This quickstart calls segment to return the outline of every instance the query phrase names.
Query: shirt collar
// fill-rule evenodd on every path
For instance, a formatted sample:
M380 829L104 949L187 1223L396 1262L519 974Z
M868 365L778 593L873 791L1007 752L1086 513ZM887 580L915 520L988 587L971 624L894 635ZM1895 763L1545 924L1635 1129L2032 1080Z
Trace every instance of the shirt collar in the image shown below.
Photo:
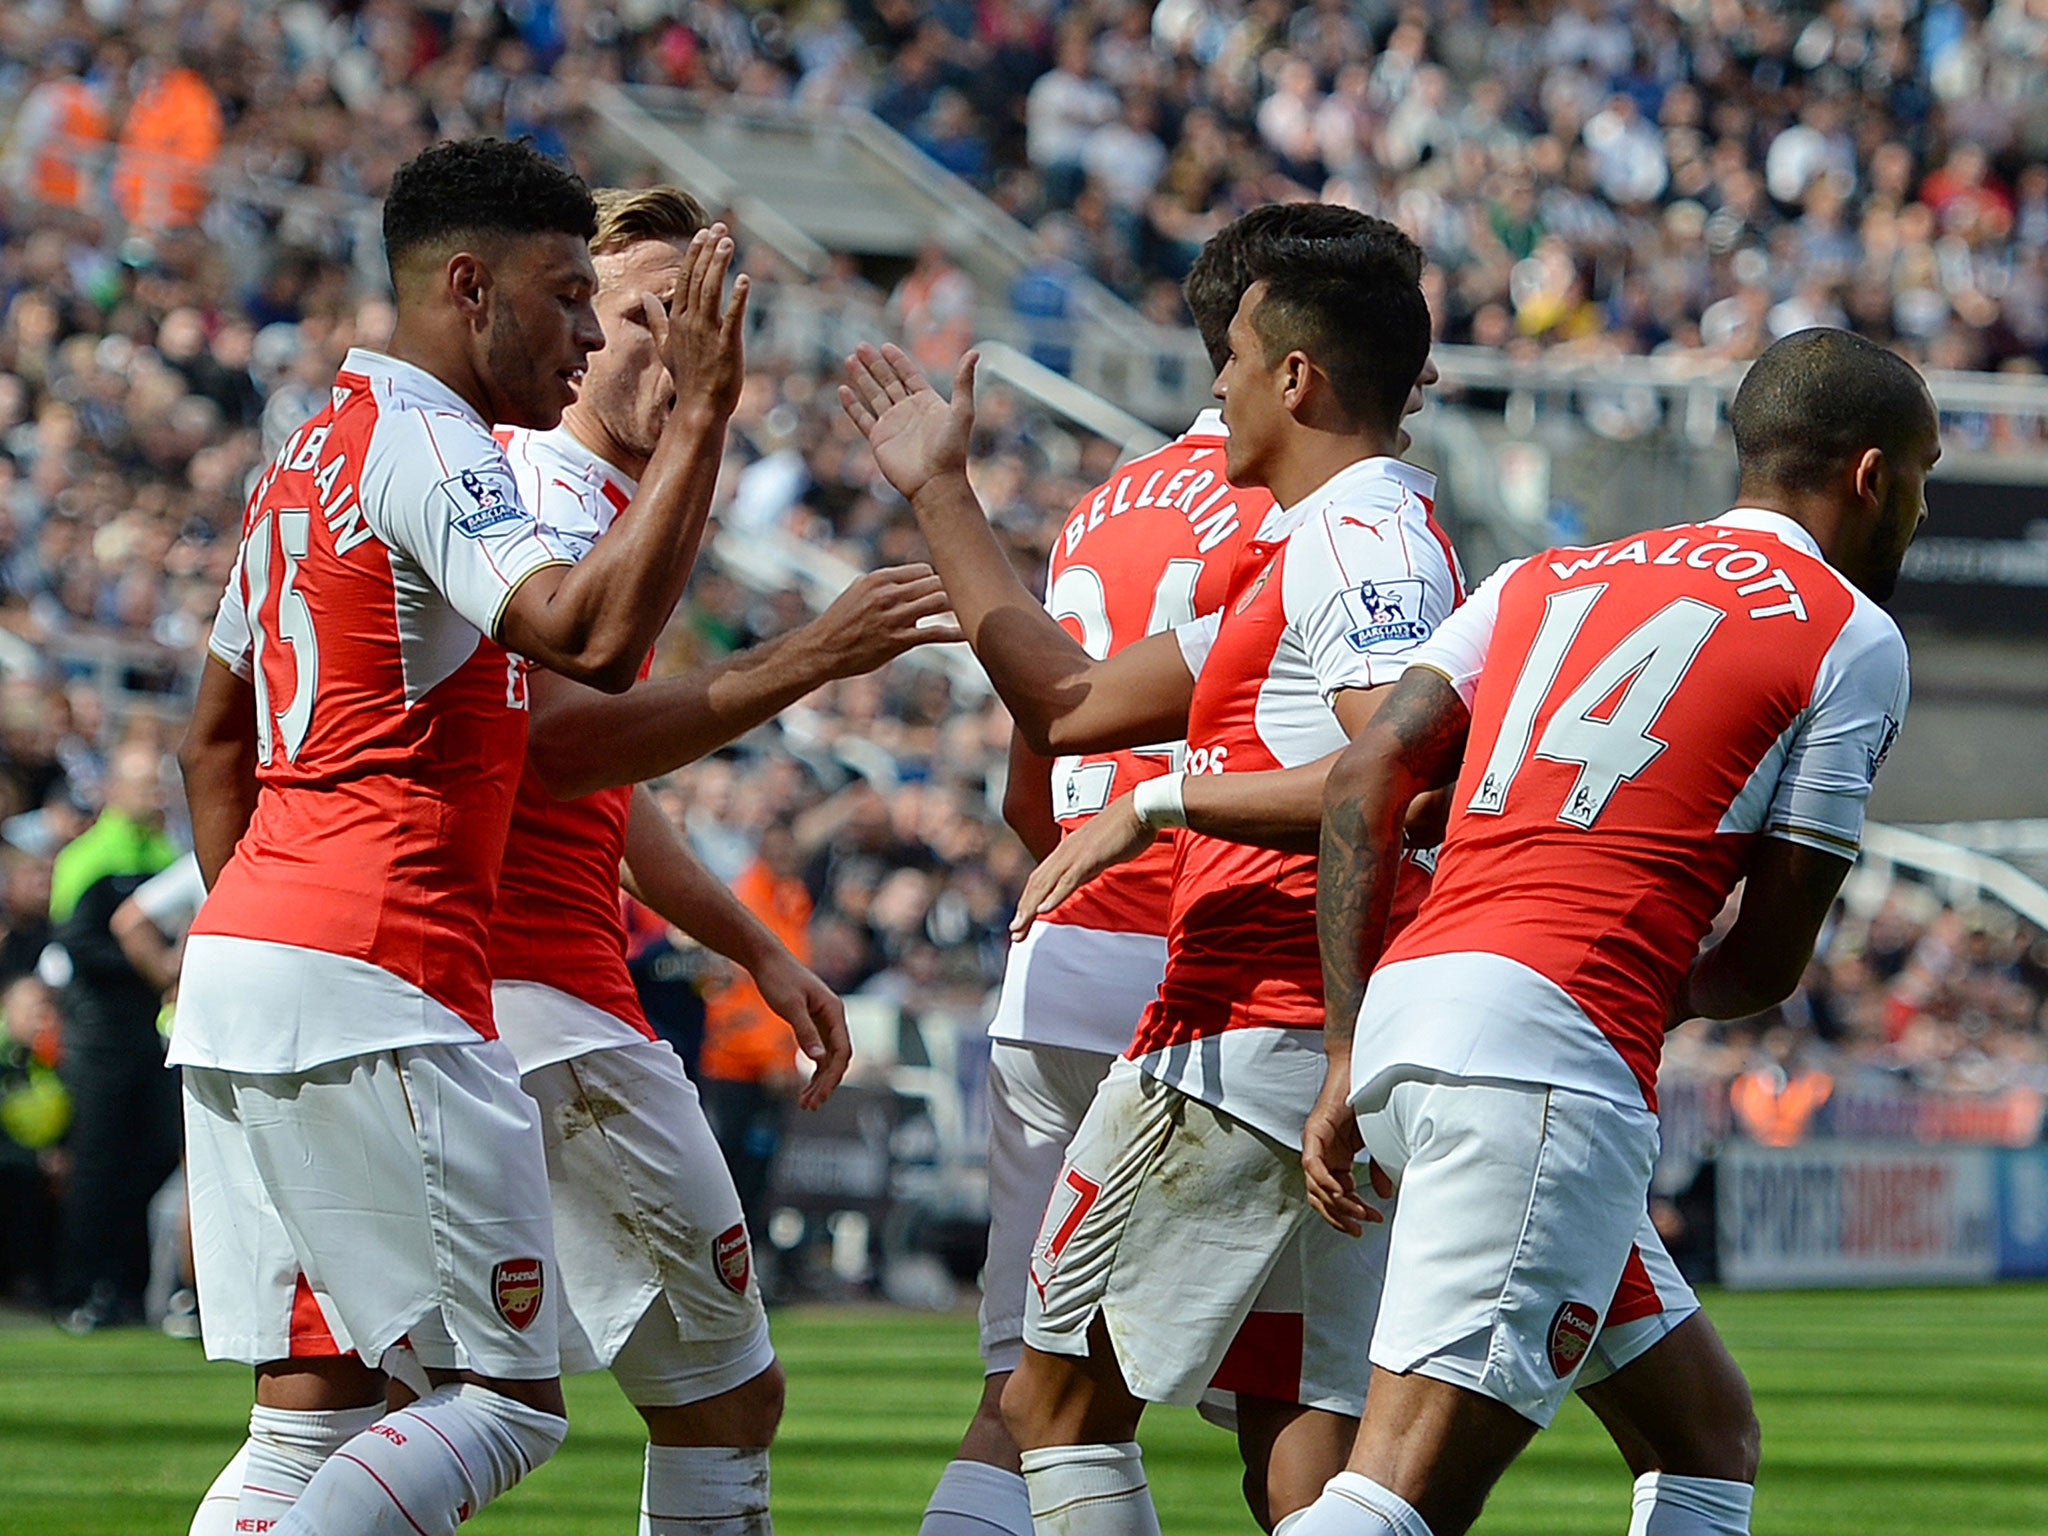
M1228 432L1219 409L1209 408L1200 412L1195 420L1182 436L1186 437L1211 438L1227 438Z
M1385 456L1376 456L1355 462L1343 468L1297 502L1281 512L1279 520L1292 527L1325 509L1341 497L1358 492L1373 481L1389 480L1428 503L1434 500L1436 482L1434 475L1402 460Z
M374 382L387 382L424 404L452 411L470 419L488 431L490 427L469 402L438 377L412 363L364 348L351 348L343 361L342 371L367 377Z
M1810 531L1793 519L1781 513L1759 508L1739 507L1713 519L1711 525L1740 528L1768 534L1826 563L1826 558Z

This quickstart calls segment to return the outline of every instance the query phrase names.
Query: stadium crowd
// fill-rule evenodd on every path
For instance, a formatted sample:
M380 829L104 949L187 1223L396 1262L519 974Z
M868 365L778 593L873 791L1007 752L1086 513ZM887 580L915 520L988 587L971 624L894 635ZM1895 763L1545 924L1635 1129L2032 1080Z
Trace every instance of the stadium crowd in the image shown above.
M1668 345L1745 356L1794 325L1846 318L1937 366L2027 366L2048 348L2048 168L2008 174L2048 130L2036 80L2048 37L2030 4L1832 5L1798 26L1765 5L1275 5L828 4L748 11L726 0L611 6L235 5L188 2L126 15L121 5L25 4L0 13L0 99L17 103L0 206L0 726L0 987L8 988L0 1068L0 1249L20 1254L68 1168L47 1107L67 1032L60 997L32 979L51 936L51 861L101 813L117 748L153 754L167 784L181 697L225 578L246 483L320 400L345 349L384 342L392 316L349 210L380 194L395 166L438 136L523 132L574 156L582 81L611 76L871 108L1041 230L1045 252L1175 317L1178 278L1205 236L1249 205L1320 194L1396 215L1437 259L1437 322L1445 339L1638 351ZM922 660L828 687L730 752L673 776L661 793L711 868L791 914L833 987L971 1019L1002 972L1005 921L1030 863L997 812L1008 721L995 701ZM1836 930L1788 1019L1802 1043L1933 1086L2048 1085L2048 963L2040 936L1906 896ZM861 569L917 558L917 539L830 392L820 359L763 353L736 412L719 513L726 526L827 548ZM976 486L1027 573L1042 573L1053 521L1112 465L1115 446L1076 436L992 391L981 416ZM664 648L669 669L783 632L808 616L803 597L705 570ZM1678 1049L1687 1063L1740 1069L1758 1033L1724 1029ZM696 970L716 1027L732 977L708 961ZM4 1282L77 1302L47 1265ZM915 273L896 300L906 325L922 314Z

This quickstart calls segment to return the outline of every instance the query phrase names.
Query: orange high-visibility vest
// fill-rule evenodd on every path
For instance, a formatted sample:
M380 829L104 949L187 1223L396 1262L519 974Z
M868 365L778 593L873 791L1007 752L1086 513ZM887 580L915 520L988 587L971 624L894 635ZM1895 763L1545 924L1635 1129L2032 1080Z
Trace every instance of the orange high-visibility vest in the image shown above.
M1730 1086L1730 1102L1740 1127L1758 1142L1771 1147L1791 1147L1803 1139L1817 1110L1831 1097L1832 1079L1827 1073L1812 1069L1781 1081L1779 1072L1762 1068L1738 1076Z
M196 72L180 68L171 70L147 87L133 104L122 129L111 189L114 201L130 222L156 231L195 223L210 199L207 178L222 141L222 113L213 92Z
M32 159L29 178L31 194L45 203L73 207L82 206L91 181L96 153L105 146L109 127L106 112L96 93L80 80L52 81L43 88L54 105L49 115L49 128Z

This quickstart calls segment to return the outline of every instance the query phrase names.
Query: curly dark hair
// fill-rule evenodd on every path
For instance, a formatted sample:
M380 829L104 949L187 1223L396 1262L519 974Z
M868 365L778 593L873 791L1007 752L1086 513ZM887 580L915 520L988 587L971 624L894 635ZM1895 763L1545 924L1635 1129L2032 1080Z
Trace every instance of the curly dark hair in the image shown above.
M566 232L590 240L597 232L597 206L582 178L544 155L528 140L477 139L436 143L402 166L393 177L383 211L383 232L387 261L394 275L406 257L422 248L473 239Z

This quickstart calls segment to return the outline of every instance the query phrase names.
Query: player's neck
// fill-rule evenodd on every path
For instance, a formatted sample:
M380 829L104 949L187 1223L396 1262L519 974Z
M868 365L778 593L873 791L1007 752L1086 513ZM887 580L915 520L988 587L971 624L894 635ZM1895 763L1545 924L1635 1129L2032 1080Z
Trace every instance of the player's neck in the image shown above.
M1846 576L1855 577L1849 566L1854 563L1855 548L1848 520L1832 496L1743 483L1739 486L1735 506L1778 514L1802 526L1813 538L1827 563Z
M649 459L623 446L605 426L595 411L586 408L580 398L563 411L562 425L580 445L631 480L643 478Z
M441 338L409 326L401 319L386 350L386 355L426 372L459 396L487 423L495 423L495 417L489 396L464 350L447 344Z
M1304 428L1285 445L1268 477L1267 487L1281 506L1292 508L1351 465L1376 457L1395 457L1393 437L1376 431L1341 434Z

